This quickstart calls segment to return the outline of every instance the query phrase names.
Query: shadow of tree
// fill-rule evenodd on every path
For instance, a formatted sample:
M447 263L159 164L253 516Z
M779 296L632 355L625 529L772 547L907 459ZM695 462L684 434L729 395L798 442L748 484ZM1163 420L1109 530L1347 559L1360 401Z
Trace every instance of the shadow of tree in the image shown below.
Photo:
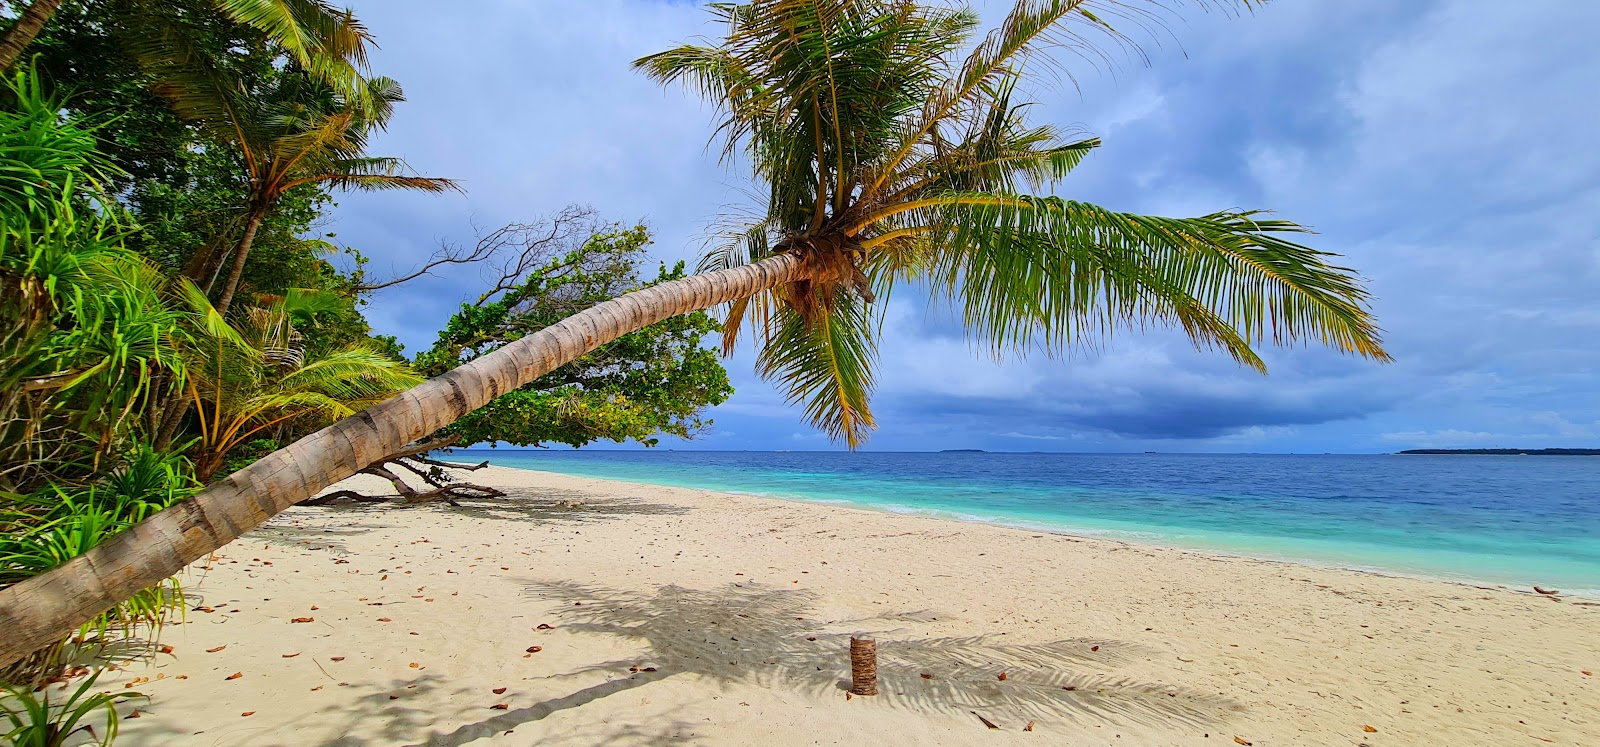
M507 488L505 497L456 499L460 506L443 509L452 513L471 517L506 521L588 523L641 515L679 515L689 512L688 507L653 502L634 497L608 496L583 491L528 488Z
M359 503L335 503L315 507L316 511L325 513L330 517L380 516L395 511L439 511L472 518L503 521L588 523L638 515L674 515L688 513L688 507L653 502L634 497L612 496L576 490L560 490L521 487L505 489L503 496L456 497L454 506L439 502L404 504L389 502ZM251 533L272 542L273 531L288 537L297 543L302 537L292 537L296 529L269 525ZM323 530L300 529L301 533L312 533ZM340 530L325 530L330 535Z
M825 623L806 617L818 598L813 592L735 583L712 591L663 585L653 593L636 593L561 582L539 582L530 586L528 594L558 604L557 619L563 631L620 636L647 644L649 659L600 662L560 676L618 672L636 664L636 673L461 727L423 742L429 745L457 745L683 673L772 689L787 689L821 697L838 697L848 685L848 633L822 631ZM887 706L929 713L981 713L995 720L1055 719L1128 725L1213 726L1227 721L1241 707L1230 699L1183 686L1149 682L1117 674L1118 668L1148 653L1144 647L1119 641L1081 638L1033 644L1008 644L990 636L907 638L888 633L909 619L903 614L827 624L878 635L880 696L877 700Z

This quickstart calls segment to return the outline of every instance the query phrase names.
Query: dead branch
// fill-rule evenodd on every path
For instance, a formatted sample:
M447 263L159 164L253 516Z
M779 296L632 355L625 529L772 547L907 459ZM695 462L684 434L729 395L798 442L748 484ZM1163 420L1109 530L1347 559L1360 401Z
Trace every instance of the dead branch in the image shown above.
M480 235L471 247L444 243L417 269L407 274L387 280L356 284L352 290L358 293L390 288L432 273L435 269L450 265L483 264L487 266L483 276L488 288L473 305L481 306L500 294L517 286L533 269L575 249L599 230L602 225L595 208L573 204L550 216L538 219L531 223L512 223Z

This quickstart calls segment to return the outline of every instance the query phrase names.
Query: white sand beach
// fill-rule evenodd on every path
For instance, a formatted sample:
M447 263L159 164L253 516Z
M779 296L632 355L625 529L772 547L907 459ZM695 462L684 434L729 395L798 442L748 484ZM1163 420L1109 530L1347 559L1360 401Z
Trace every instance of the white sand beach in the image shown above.
M1521 592L1242 559L857 509L491 468L473 476L511 495L452 507L297 507L193 567L183 579L194 609L160 636L171 652L107 675L102 684L149 695L124 707L122 745L794 744L1285 745L1600 745L1600 603ZM881 696L846 698L849 635L870 634L879 641ZM356 478L344 484L380 492L383 481Z

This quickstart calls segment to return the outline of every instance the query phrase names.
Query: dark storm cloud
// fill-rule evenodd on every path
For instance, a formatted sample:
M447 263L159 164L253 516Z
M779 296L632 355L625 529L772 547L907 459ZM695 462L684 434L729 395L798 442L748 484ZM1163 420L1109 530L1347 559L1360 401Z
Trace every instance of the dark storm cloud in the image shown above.
M1552 0L1523 2L1358 0L1344 3L1276 3L1244 17L1184 9L1144 66L1131 61L1108 76L1073 65L1080 87L1038 88L1036 117L1101 135L1106 145L1064 183L1060 193L1126 210L1174 215L1266 206L1319 230L1310 243L1337 253L1368 278L1395 364L1383 367L1315 349L1272 351L1264 379L1212 354L1197 353L1170 331L1121 335L1104 349L1056 361L1035 358L999 364L972 353L949 314L927 311L913 293L895 298L886 332L874 448L1173 449L1260 451L1387 450L1415 445L1592 445L1600 440L1600 304L1600 149L1593 148L1593 81L1600 78L1600 53L1591 43L1600 5ZM378 272L419 262L440 240L470 241L473 225L491 227L587 202L617 220L646 219L656 228L661 258L691 257L709 218L746 199L742 172L720 168L706 146L714 113L678 91L662 92L628 69L629 59L716 30L693 4L634 0L558 3L485 2L469 14L445 14L421 0L352 0L384 45L376 66L405 83L410 99L379 146L425 172L465 179L467 199L387 194L344 198L335 231L371 256ZM693 448L827 448L773 389L753 378L744 352L728 364L740 392L713 414L718 425ZM475 283L459 273L381 295L370 309L376 326L418 349ZM991 23L1007 3L984 2L978 6Z

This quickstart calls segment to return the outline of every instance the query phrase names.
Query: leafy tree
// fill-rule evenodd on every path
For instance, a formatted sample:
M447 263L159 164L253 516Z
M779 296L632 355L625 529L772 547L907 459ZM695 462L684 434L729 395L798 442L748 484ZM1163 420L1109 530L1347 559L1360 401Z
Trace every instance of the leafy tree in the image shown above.
M728 154L743 152L769 190L762 220L705 264L701 274L639 290L568 317L280 450L149 521L141 537L124 534L46 575L0 591L0 662L14 658L361 467L364 454L389 454L618 337L681 314L732 303L724 334L733 337L747 318L758 329L758 369L785 387L813 421L854 447L869 431L876 314L873 304L900 280L923 279L961 314L973 338L1002 350L1059 350L1100 339L1112 329L1156 322L1180 326L1201 346L1219 347L1244 364L1260 367L1256 344L1314 341L1367 358L1387 360L1360 281L1325 253L1286 240L1301 227L1248 212L1225 212L1192 218L1140 216L1046 195L1094 145L1027 122L1016 93L1029 61L1052 48L1093 49L1096 34L1122 40L1107 22L1123 4L1085 0L1022 0L970 53L961 53L979 25L974 13L902 0L757 0L709 6L727 25L727 36L714 46L683 46L638 62L660 81L689 83L722 109ZM117 573L101 569L113 557Z
M654 446L657 432L690 438L703 427L702 410L725 401L732 392L725 370L701 341L720 328L705 312L677 316L613 340L525 386L503 395L443 431L460 443L506 442L521 446L561 443L579 447L600 439L621 442L630 439ZM645 226L622 227L606 226L572 250L552 258L498 297L464 305L448 322L432 349L418 356L415 367L425 375L439 375L555 323L577 311L637 289L683 278L685 268L662 266L653 282L641 282L638 271L650 238Z

